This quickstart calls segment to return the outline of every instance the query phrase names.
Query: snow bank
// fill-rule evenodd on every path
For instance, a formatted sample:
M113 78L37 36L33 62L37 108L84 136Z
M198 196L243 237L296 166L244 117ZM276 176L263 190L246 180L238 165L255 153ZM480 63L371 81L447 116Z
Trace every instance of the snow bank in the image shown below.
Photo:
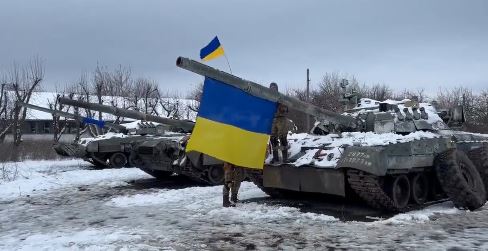
M375 222L373 223L378 224L388 224L392 225L399 224L409 224L424 223L430 220L433 215L440 214L458 214L465 211L458 209L454 207L453 203L451 201L433 205L420 210L412 211L405 213L398 214L388 219Z
M88 167L87 163L81 160L57 160L55 161L36 161L12 162L1 164L5 170L9 170L10 173L16 173L16 179L0 181L0 200L8 200L23 196L27 196L45 193L51 190L74 186L87 185L96 185L117 186L122 184L126 181L141 178L149 178L150 176L136 168L111 169L97 170L90 170L82 169Z

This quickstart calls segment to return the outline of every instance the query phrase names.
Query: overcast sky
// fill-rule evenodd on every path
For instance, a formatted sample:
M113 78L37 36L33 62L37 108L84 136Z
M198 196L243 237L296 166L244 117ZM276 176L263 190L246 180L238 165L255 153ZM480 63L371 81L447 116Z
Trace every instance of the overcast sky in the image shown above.
M76 81L82 72L90 72L99 64L113 69L118 65L130 66L134 76L144 76L158 81L161 88L184 92L203 80L199 76L176 67L175 60L179 55L199 59L199 50L218 34L235 75L266 85L273 80L288 88L305 85L306 68L310 68L312 83L316 84L326 72L338 72L353 75L364 83L385 83L398 90L405 88L424 88L434 94L439 88L461 85L477 90L488 87L488 1L394 1L390 0L378 1L282 1L240 1L224 0L220 1L106 0L73 0L45 1L0 0L0 70L5 70L15 61L23 64L36 54L43 59L46 71L44 90ZM207 63L223 70L228 70L224 57Z

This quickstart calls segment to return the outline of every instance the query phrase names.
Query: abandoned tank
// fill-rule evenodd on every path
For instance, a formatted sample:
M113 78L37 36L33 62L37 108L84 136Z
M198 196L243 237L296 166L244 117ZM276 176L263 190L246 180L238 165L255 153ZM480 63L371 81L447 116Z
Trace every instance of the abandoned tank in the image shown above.
M178 120L160 117L139 112L100 104L86 102L63 98L59 98L59 102L63 104L112 114L116 116L141 120L134 123L138 126L130 126L134 130L128 134L117 134L103 135L94 140L85 143L85 148L90 160L96 163L119 167L127 165L136 167L157 178L164 178L174 173L183 175L199 182L213 185L222 184L224 175L222 162L209 156L196 152L187 153L184 151L186 144L195 122L184 120Z
M450 129L448 125L461 125L464 121L463 109L455 108L444 111L438 111L430 104L410 100L381 102L365 99L361 100L356 107L343 114L334 113L282 94L274 92L263 86L218 70L190 59L180 57L177 61L177 66L207 77L215 79L240 89L252 95L282 104L315 117L317 122L310 133L290 134L288 138L289 145L288 154L289 158L276 165L266 161L263 170L248 170L249 177L267 194L277 197L286 196L290 191L297 192L320 193L347 197L358 197L372 207L389 211L403 211L413 206L417 206L444 198L452 200L456 207L474 210L484 205L487 197L486 193L488 182L488 135L471 133Z

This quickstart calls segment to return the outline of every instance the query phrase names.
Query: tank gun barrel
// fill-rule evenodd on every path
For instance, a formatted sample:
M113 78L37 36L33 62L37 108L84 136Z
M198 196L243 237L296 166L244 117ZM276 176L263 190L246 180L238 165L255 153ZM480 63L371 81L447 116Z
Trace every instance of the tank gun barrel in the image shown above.
M70 118L76 120L80 122L86 123L95 120L90 120L89 118L74 114L62 111L50 109L30 104L22 102L18 101L20 102L17 102L19 105L27 108L44 112L57 115L63 117ZM124 126L112 123L106 122L102 124L107 127L112 128L120 132L124 132L128 130L124 127Z
M179 128L186 132L191 132L194 126L194 123L190 121L178 120L160 117L136 111L131 110L123 109L116 107L93 103L69 99L60 97L58 100L62 104L74 106L97 111L108 113L117 116L147 121L165 124L171 126Z
M315 117L320 120L326 120L336 124L339 124L352 129L357 128L357 120L351 117L338 114L315 106L292 97L287 96L280 93L277 93L266 87L253 82L246 80L225 72L216 69L191 59L183 57L178 57L176 64L177 66L200 75L208 77L225 83L240 89L254 96L259 97L274 102L278 102L296 110L301 111Z

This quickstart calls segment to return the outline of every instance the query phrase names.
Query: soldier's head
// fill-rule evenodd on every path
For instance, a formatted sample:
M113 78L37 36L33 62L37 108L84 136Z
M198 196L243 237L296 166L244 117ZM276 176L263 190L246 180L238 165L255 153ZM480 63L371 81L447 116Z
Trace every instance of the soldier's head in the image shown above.
M270 83L270 84L269 88L274 91L277 92L278 92L278 85L274 82Z

